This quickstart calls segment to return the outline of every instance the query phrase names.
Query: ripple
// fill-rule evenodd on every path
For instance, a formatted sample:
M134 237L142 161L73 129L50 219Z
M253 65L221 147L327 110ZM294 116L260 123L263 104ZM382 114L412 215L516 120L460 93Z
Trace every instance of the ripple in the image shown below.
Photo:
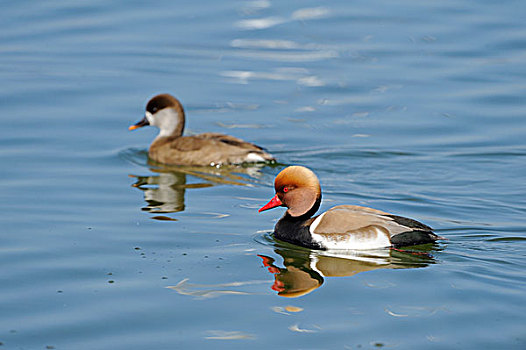
M424 157L425 153L412 152L400 150L390 150L368 149L357 149L355 145L342 145L338 147L328 147L326 146L287 150L287 152L299 158L304 157L318 156L326 159L349 158L361 158L368 159L375 158L382 159L387 158L410 157ZM360 135L355 137L361 136L365 137L366 135Z
M231 41L230 46L236 48L252 48L275 49L298 49L303 48L303 46L293 41L287 40L282 40L276 39L278 40L266 39L236 39Z
M240 290L239 287L251 286L268 283L268 280L250 281L240 281L227 283L211 284L200 284L188 283L189 279L185 278L173 286L164 287L174 291L181 295L191 296L202 299L214 298L225 295L249 295L254 293L252 292Z
M255 241L263 245L268 246L274 246L279 243L272 237L273 230L265 230L257 233L253 238Z
M271 72L242 71L238 70L232 71L224 71L220 73L223 77L230 78L232 82L243 84L247 84L251 80L260 80L283 81L295 81L298 85L309 86L322 86L326 84L315 76L310 74L308 70L291 68L283 69L285 68L279 68Z
M242 29L249 30L253 30L266 29L287 22L288 20L284 18L280 17L265 17L267 18L250 19L242 20L238 21L236 25Z
M509 243L518 242L524 242L526 241L526 237L513 236L511 237L502 237L492 238L485 240L488 242L511 242Z
M389 306L384 308L384 311L391 316L396 317L429 317L434 315L438 312L443 311L450 311L446 307L442 306L440 307L418 306L397 306L395 307Z
M312 8L305 8L299 9L293 12L291 16L292 19L297 20L306 20L317 19L326 17L330 14L330 10L328 8L324 7L316 7Z
M119 151L118 154L120 158L132 164L141 166L146 167L148 166L147 160L148 158L148 151L144 149L134 148L126 148L126 149Z
M247 50L231 52L231 55L244 58L251 58L269 61L288 62L297 62L301 63L310 62L322 61L339 57L340 55L337 50L308 50L310 51L303 50L283 52L277 51L248 50Z
M299 333L314 333L319 332L321 328L319 326L315 328L314 327L310 329L304 328L300 328L299 324L294 324L290 326L287 328L291 331Z
M289 18L275 16L241 20L236 23L236 26L242 29L247 30L261 30L270 28L282 24L292 21L302 21L313 20L327 17L330 13L329 9L322 7L317 7L313 8L306 8L295 10Z
M246 333L239 331L229 331L215 330L211 330L207 332L211 335L205 337L205 339L218 340L251 340L256 338L256 336L252 334Z
M271 7L272 3L268 0L254 0L250 1L243 2L243 7L240 11L245 15L251 15L260 11L268 8Z

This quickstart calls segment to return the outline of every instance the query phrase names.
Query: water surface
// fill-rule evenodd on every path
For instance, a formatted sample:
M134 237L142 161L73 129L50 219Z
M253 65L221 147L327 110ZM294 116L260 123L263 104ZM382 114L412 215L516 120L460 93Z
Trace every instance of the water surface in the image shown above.
M431 1L426 3L375 1L279 1L182 2L143 3L92 1L4 3L0 15L0 97L0 142L2 230L0 236L0 349L108 349L249 348L334 349L408 348L521 349L526 346L525 292L526 134L526 31L524 2ZM416 254L385 250L341 258L277 243L269 235L283 209L256 213L273 195L272 180L285 164L307 165L318 174L325 194L322 209L341 204L364 205L421 220L447 239L433 246L419 247ZM282 165L272 167L227 169L161 168L148 163L146 150L156 132L152 127L129 132L126 127L141 118L147 99L164 91L180 97L187 112L187 132L224 132L260 144L276 155Z

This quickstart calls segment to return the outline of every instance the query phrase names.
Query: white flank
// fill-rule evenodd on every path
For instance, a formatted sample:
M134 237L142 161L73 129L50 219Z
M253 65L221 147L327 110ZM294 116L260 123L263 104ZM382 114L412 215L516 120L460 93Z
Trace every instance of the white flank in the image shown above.
M256 153L249 153L246 158L245 161L248 162L264 162L265 160L262 156Z
M309 229L311 235L315 235L314 231L315 231L317 227L325 215L326 214L324 211L324 213L318 216L312 223Z
M314 233L315 229L319 224L323 216L322 214L311 225L310 230L313 240L326 249L331 250L361 250L382 248L391 246L391 243L385 232L377 228L373 228L373 234L364 235L360 234L348 234L342 237L340 234L335 234L333 238L329 235L323 235Z

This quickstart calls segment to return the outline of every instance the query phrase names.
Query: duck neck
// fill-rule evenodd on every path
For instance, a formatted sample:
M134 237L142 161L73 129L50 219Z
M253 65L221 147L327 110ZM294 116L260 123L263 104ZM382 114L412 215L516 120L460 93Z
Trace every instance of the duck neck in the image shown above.
M290 243L307 247L314 249L322 249L319 245L312 240L311 234L309 228L310 228L309 221L319 208L321 201L321 195L310 210L304 214L299 216L291 216L288 211L285 214L277 223L275 227L274 234L277 239L288 242Z

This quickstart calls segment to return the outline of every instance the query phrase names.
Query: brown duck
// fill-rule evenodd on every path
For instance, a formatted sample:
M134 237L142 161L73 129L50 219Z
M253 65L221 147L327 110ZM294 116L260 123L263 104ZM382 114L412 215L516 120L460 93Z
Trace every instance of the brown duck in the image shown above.
M150 146L148 153L150 159L160 163L172 165L207 165L218 166L226 164L234 164L268 162L275 161L274 157L258 146L235 137L218 133L206 133L190 136L182 136L185 124L185 114L181 103L174 97L168 94L161 94L152 98L147 104L144 119L129 127L129 131L148 125L156 126L161 130Z
M266 205L259 209L259 212L279 206L284 206L288 208L285 214L275 225L274 235L277 239L298 245L314 249L330 250L334 249L341 250L374 249L388 247L398 247L429 243L441 238L433 233L431 228L415 220L391 214L371 208L351 205L342 205L336 206L317 216L312 217L319 208L321 201L321 190L319 180L311 170L301 166L290 166L281 171L276 177L274 186L276 194Z

